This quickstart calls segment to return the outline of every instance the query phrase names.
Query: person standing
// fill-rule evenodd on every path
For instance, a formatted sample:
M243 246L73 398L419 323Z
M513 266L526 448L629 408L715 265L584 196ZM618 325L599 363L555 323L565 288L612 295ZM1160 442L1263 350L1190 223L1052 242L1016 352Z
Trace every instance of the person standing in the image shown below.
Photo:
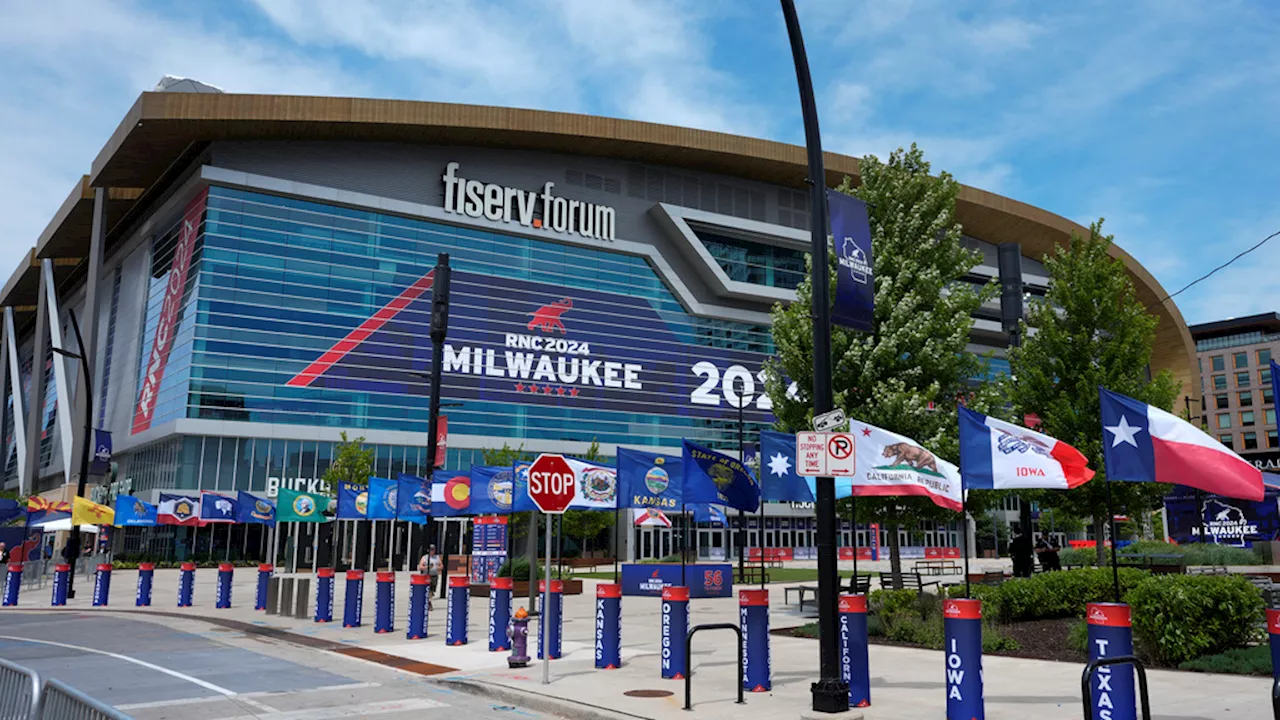
M427 574L429 578L428 609L432 609L432 599L436 592L441 573L442 565L441 556L436 552L436 548L433 544L428 546L427 552L420 560L418 566L418 572Z
M1030 534L1019 526L1012 540L1010 546L1013 563L1013 576L1018 577L1030 577L1033 573L1033 547Z
M9 553L6 546L5 542L0 542L0 565L2 565L8 561L9 557Z

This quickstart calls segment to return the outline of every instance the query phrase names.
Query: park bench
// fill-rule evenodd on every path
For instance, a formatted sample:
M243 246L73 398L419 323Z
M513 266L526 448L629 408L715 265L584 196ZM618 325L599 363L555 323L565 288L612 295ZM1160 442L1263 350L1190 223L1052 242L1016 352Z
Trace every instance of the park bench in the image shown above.
M809 601L816 604L818 593L818 587L815 585L805 585L788 587L784 589L784 604L790 604L789 598L793 592L798 594L799 598L799 608L802 613L806 602L806 596L811 596Z
M961 568L954 560L934 559L916 560L913 568L917 574L924 575L944 575L959 574L962 572Z
M896 576L891 572L879 572L880 585L884 589L900 589L913 590L922 595L926 587L939 585L939 581L924 581L919 573L901 573Z
M1184 574L1186 570L1186 561L1184 556L1179 554L1123 554L1117 554L1117 564L1122 566L1137 567L1149 570L1153 574Z
M856 594L869 595L871 588L872 576L859 574L849 578L848 591L851 594Z
M986 571L982 573L982 577L978 582L980 584L993 586L1002 584L1005 580L1005 574L1001 571Z
M756 561L746 563L739 569L735 567L735 582L742 584L761 584L769 582L769 577L765 563Z
M1199 567L1192 567L1187 569L1187 573L1193 575L1228 575L1230 571L1224 566L1203 566ZM1271 579L1267 578L1268 582Z
M1262 595L1267 608L1273 608L1277 589L1270 576L1262 575L1246 575L1245 577L1256 587L1258 588Z

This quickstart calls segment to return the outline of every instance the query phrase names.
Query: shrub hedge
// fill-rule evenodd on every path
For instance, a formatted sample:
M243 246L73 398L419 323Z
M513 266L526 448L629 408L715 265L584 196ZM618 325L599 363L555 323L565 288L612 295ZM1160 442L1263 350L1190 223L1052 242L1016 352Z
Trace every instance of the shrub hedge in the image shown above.
M983 600L984 616L996 618L1004 622L1083 616L1086 603L1114 600L1113 580L1110 568L1081 568L1067 571L1043 573L1029 578L1014 578L996 586L973 586L973 597ZM1122 596L1150 575L1146 571L1130 568L1120 568L1119 576ZM953 595L963 592L963 586L953 586L950 591Z
M503 563L498 570L498 577L511 577L516 581L528 581L530 577L529 562L527 557L520 557L513 561L509 560ZM565 568L562 574L559 568L553 563L550 576L554 579L568 579L572 577L571 569ZM534 574L535 579L542 579L544 567L539 563Z
M1230 649L1242 647L1259 638L1264 619L1264 602L1258 589L1242 576L1163 575L1147 578L1126 594L1125 600L1131 607L1135 642L1142 651L1158 663L1175 666L1198 657L1220 653Z
M1226 566L1255 565L1261 563L1261 557L1253 550L1206 543L1193 543L1185 545L1177 545L1160 541L1139 541L1119 549L1120 554L1172 554L1183 555L1187 565L1207 565ZM1091 566L1096 564L1096 550L1092 548L1062 550L1060 560L1065 565L1082 565Z
M1199 672L1272 676L1272 661L1269 647L1265 645L1256 645L1246 648L1232 649L1220 654L1204 656L1179 664L1179 669Z

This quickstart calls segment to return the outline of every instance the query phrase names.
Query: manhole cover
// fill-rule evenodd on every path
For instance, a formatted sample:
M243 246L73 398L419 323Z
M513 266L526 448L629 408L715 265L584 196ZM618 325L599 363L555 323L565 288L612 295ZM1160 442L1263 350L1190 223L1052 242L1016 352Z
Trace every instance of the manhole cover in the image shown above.
M672 692L664 690L646 689L641 689L624 692L625 696L637 698L660 698L673 696Z

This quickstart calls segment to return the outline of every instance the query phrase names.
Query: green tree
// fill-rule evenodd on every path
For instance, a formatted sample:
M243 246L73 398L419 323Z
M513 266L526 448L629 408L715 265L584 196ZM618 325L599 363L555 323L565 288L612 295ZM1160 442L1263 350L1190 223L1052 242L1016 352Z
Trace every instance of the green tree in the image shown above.
M342 482L358 484L367 484L373 472L375 453L374 449L364 447L364 436L358 437L353 440L348 439L347 434L344 430L341 434L341 442L335 446L334 459L323 475L322 480L328 486L327 493L336 494L338 484Z
M1098 474L1093 481L1069 492L1044 492L1038 497L1042 503L1079 515L1092 517L1095 537L1101 540L1107 513L1108 486L1105 480L1099 387L1104 387L1167 410L1171 408L1181 389L1167 369L1154 374L1149 371L1157 320L1138 300L1132 281L1121 262L1111 256L1112 236L1103 236L1101 220L1091 226L1088 240L1073 234L1067 247L1059 246L1044 260L1050 286L1044 301L1032 305L1023 326L1024 345L1010 351L1011 374L1010 397L1019 413L1033 413L1040 418L1042 431L1075 446L1090 459L1091 466ZM1115 510L1137 515L1151 510L1168 489L1155 483L1111 483ZM1103 544L1098 542L1098 563L1105 563Z
M906 436L953 462L958 458L956 401L963 398L970 407L989 412L997 397L993 386L971 382L982 370L980 359L965 350L973 323L972 313L996 292L995 284L976 286L962 279L981 261L981 253L963 247L960 227L955 220L956 197L961 186L945 171L934 177L919 148L893 151L886 163L870 156L861 162L862 184L855 189L848 178L836 189L867 201L873 238L875 301L873 333L861 333L836 326L832 328L832 384L835 406L844 409L849 416ZM807 276L797 289L797 301L775 307L772 314L776 357L769 364L766 384L780 429L793 432L811 426L813 409L811 286ZM936 507L926 498L858 498L859 521L881 522L888 537L893 570L901 571L897 528L927 519L956 520L956 514ZM829 254L830 287L835 288L836 254ZM797 383L798 395L788 398L785 378Z

